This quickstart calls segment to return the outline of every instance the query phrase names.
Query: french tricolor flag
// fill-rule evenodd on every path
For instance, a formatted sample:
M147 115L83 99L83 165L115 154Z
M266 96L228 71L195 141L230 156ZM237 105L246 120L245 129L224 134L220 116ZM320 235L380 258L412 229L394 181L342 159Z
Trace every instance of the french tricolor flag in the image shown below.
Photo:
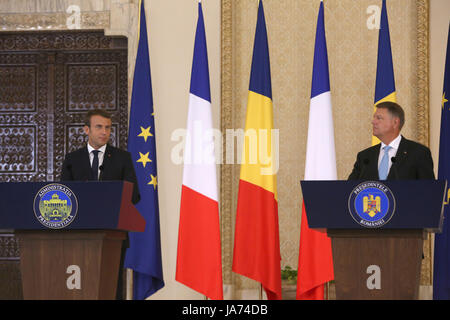
M304 180L337 180L336 160L335 151L331 96L330 89L328 60L325 33L324 18L324 5L321 1L317 22L312 81L306 159ZM326 234L309 228L304 203L302 209L297 287L297 300L324 300L324 284L334 279L331 241Z
M221 251L217 180L213 133L209 73L205 31L201 2L198 6L198 20L195 41L191 79L186 141L184 153L184 166L181 198L177 256L176 280L212 299L218 300L223 298Z

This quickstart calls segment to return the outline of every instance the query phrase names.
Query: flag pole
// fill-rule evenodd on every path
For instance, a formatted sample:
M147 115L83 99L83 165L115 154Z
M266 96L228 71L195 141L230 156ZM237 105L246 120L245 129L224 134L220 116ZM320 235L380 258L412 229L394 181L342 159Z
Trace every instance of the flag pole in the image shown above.
M126 300L133 300L134 281L133 280L133 269L128 268L124 268L126 269ZM137 25L138 27L136 39L138 45L139 42L140 34L140 23L141 15L141 4L143 0L139 0L138 3L138 21ZM129 126L129 120L131 119L128 119L128 128ZM136 50L136 56L137 54L137 48Z

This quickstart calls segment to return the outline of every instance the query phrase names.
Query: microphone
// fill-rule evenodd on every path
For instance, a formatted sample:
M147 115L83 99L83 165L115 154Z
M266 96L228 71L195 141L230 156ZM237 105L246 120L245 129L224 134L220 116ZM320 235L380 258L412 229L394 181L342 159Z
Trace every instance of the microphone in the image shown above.
M359 176L360 179L364 179L364 175L368 166L370 162L371 161L367 158L366 158L364 159L363 160L363 167Z
M398 172L397 170L397 166L395 165L397 160L396 157L392 157L391 159L392 165L391 164L391 169L393 169L394 177L397 180L399 180Z
M98 181L101 181L102 180L102 176L104 171L104 166L103 164L99 166L99 170L100 170Z
M64 166L61 173L61 179L68 180L73 180L73 177L71 169L72 169L72 165L69 163L64 165L64 162L63 164ZM69 175L70 177L67 176Z

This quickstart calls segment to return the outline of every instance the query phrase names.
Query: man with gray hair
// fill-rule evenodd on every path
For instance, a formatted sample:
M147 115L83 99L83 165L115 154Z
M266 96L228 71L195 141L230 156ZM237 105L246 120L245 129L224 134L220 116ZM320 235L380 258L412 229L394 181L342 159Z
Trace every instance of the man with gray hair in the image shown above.
M372 122L373 134L382 142L358 153L357 158L352 171L348 178L350 180L400 180L435 179L433 168L433 162L430 150L425 146L419 143L407 139L399 134L405 122L405 117L404 112L400 105L394 102L380 102L376 107Z

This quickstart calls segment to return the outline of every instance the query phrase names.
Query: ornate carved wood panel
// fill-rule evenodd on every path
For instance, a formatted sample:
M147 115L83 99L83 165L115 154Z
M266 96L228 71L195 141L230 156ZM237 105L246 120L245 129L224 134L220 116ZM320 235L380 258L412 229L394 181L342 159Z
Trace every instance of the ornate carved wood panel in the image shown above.
M84 145L87 140L82 130L86 111L96 108L107 109L112 115L113 126L111 144L125 149L127 140L128 104L127 63L127 39L123 37L113 37L105 36L102 31L63 31L59 32L10 32L0 33L0 183L27 181L58 181L65 154ZM0 299L20 299L22 295L20 280L18 242L9 230L0 230Z

